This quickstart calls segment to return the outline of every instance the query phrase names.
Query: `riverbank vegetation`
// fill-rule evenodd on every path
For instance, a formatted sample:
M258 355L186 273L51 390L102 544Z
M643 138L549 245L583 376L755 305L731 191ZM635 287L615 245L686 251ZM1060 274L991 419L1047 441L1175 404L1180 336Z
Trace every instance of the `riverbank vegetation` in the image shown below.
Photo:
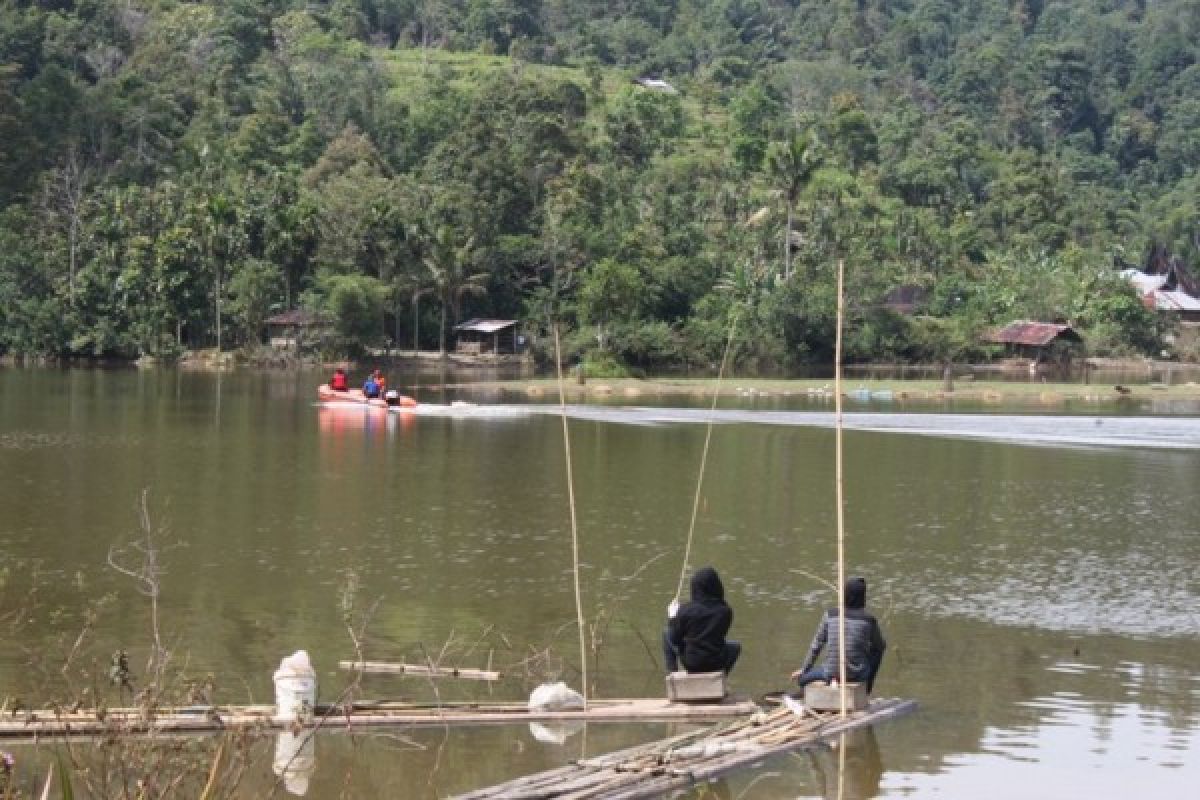
M316 340L327 354L352 354L391 341L406 347L445 348L454 322L473 315L521 319L536 352L552 320L564 328L568 355L598 374L718 363L731 327L739 370L832 361L835 263L844 258L848 272L847 361L942 362L987 357L980 334L1014 318L1069 321L1095 354L1161 353L1170 327L1147 311L1115 270L1158 244L1193 266L1199 258L1200 4L1193 0L1004 1L693 0L626 4L553 0L121 1L17 2L0 6L0 350L22 356L172 357L189 348L233 349L262 342L270 315L297 307L318 311L329 324ZM896 291L919 302L901 314Z

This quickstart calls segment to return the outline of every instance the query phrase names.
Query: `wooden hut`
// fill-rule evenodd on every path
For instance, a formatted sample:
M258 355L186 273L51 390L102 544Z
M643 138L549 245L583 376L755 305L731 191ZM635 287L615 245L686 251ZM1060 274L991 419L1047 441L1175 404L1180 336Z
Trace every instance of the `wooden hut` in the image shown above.
M295 309L273 316L266 320L269 345L279 349L298 349L302 342L311 341L321 335L327 327L325 320L317 313L302 309Z
M1082 348L1083 341L1081 336L1068 325L1063 324L1023 321L1015 321L1002 328L989 334L986 338L990 342L1005 345L1009 352L1014 355L1031 359L1035 364L1050 361L1064 363L1069 363L1074 352Z
M519 338L516 320L486 319L475 318L455 326L456 340L456 352L464 354L510 354L519 352Z

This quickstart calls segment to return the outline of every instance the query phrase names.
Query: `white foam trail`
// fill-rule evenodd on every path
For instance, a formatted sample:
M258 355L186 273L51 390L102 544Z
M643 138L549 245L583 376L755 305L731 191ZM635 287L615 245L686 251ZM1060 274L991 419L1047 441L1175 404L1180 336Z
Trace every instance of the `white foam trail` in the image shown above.
M1200 450L1200 419L1176 417L884 413L845 413L843 419L845 429L1016 443L1047 446L1154 448L1180 450ZM570 418L623 424L646 425L707 423L710 418L716 423L735 424L761 424L829 428L834 426L834 414L825 412L730 410L572 405L565 408ZM510 417L535 414L558 415L561 409L552 405L480 405L428 406L422 404L416 411L421 414L462 417Z

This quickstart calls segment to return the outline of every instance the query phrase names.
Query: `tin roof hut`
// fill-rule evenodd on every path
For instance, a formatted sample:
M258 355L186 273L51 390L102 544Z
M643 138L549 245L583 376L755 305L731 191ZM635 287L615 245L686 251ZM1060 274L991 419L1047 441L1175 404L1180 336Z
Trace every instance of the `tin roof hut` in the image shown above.
M475 318L455 326L456 337L456 352L464 354L486 354L517 353L518 348L517 320L484 319Z
M1083 338L1069 325L1065 324L1023 321L1014 321L1002 328L992 332L985 337L987 341L1005 345L1008 350L1016 355L1029 358L1035 363L1046 361L1069 362L1074 351L1082 348Z
M302 342L316 339L327 329L327 321L315 312L303 309L294 309L266 319L269 346L280 349L298 349Z

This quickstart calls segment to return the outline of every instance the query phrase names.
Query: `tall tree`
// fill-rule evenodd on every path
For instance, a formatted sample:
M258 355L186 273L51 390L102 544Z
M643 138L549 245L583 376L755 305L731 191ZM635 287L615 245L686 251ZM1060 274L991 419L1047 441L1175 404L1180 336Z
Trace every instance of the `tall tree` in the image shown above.
M439 334L439 353L444 356L446 351L447 322L458 323L463 299L467 294L481 294L486 290L487 273L473 271L475 255L475 236L468 235L464 238L459 230L449 224L442 224L423 235L423 262L428 271L432 290L437 295L441 308L441 320Z
M795 206L804 188L821 161L815 132L793 131L786 139L769 144L764 159L764 166L771 182L782 194L786 202L786 224L783 243L784 255L784 280L790 280L792 273L792 235Z

